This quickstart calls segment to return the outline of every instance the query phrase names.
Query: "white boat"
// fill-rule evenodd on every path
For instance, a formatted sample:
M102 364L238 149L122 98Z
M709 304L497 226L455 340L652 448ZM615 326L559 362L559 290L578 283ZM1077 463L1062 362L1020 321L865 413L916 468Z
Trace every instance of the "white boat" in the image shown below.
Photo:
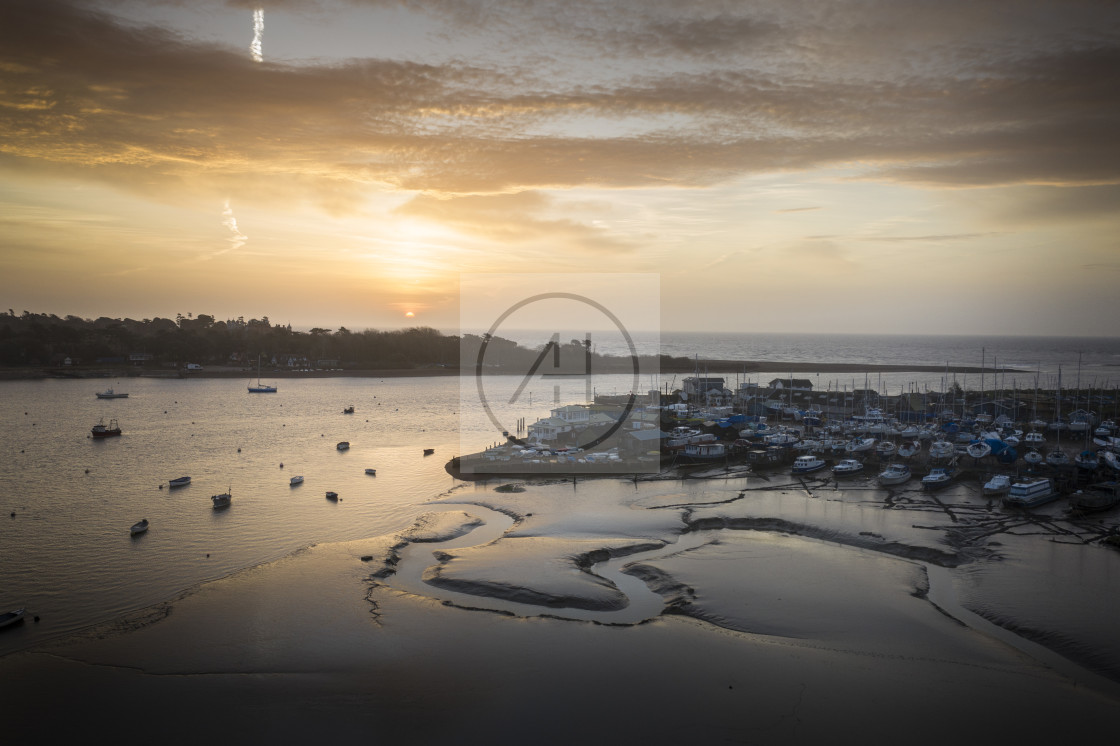
M804 455L796 457L791 470L793 474L803 474L818 471L825 468L826 464L825 460L814 455Z
M191 480L191 476L182 476L182 477L171 479L169 481L169 486L172 488L184 486L190 484Z
M149 522L146 518L130 526L130 534L135 535L143 533L147 531L149 527Z
M0 614L0 628L7 627L23 620L26 612L25 607Z
M373 476L376 476L376 469L372 468L366 468L365 470L365 474Z
M100 399L109 399L126 398L130 395L126 393L115 392L113 388L109 388L104 392L97 392L96 397Z
M337 492L331 491L326 491L326 499L334 501L338 501L338 496Z
M983 486L983 494L987 496L1001 496L1009 492L1011 485L1011 477L1005 474L996 474L989 479Z
M1101 459L1105 465L1115 471L1120 471L1120 457L1114 452L1108 451L1101 454Z
M256 385L250 384L248 387L248 393L277 393L277 387L273 385L263 384L260 380L260 355L258 355L258 376Z
M952 457L955 453L955 447L951 442L944 440L937 440L930 444L929 452L930 458L947 458Z
M351 444L347 441L343 441L336 444L336 449L340 451L348 450Z
M859 461L855 459L843 459L832 467L832 474L837 477L853 475L860 472L864 469L864 465Z
M1020 482L1016 482L1012 484L1008 493L1003 499L1004 504L1016 507L1031 507L1043 504L1057 498L1058 494L1050 479L1041 478Z
M1023 442L1026 444L1035 447L1042 445L1046 441L1042 433L1037 431L1033 431L1024 435Z
M1077 466L1082 469L1091 471L1097 469L1101 463L1097 452L1090 450L1084 450L1077 455L1074 459Z
M232 496L230 490L225 493L211 496L213 506L215 509L227 507L231 504Z
M919 440L913 440L911 441L902 443L897 450L897 455L903 458L908 458L921 451L921 444Z
M1036 449L1032 449L1025 454L1024 453L1023 459L1029 464L1035 465L1043 462L1044 458L1042 454Z
M855 453L868 451L874 448L876 444L876 439L871 437L861 438L857 437L848 442L846 446L846 451L850 453Z
M294 476L290 478L290 486L295 486L303 483L304 478L301 474L300 476Z
M1062 467L1070 465L1071 461L1070 457L1063 451L1059 448L1056 447L1046 455L1046 462L1051 466L1058 467Z
M991 452L991 446L987 443L983 441L977 441L977 442L969 444L966 449L967 454L972 457L978 459L988 456Z
M946 467L933 467L927 475L923 476L922 481L923 489L932 490L940 489L951 483L954 474Z
M890 463L878 476L878 480L881 485L894 485L903 483L911 479L912 473L908 465L901 463Z
M892 456L896 453L897 449L896 445L891 441L881 441L876 445L875 450L877 454L880 458L888 458Z

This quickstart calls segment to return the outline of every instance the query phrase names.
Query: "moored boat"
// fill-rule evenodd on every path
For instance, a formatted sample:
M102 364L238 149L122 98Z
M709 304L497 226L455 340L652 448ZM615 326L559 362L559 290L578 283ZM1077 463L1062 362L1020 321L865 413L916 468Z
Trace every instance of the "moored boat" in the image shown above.
M230 489L225 493L211 496L212 504L215 509L228 507L231 503L232 497Z
M900 484L909 480L912 475L911 469L908 465L901 463L890 463L878 476L878 480L880 484L886 486Z
M169 486L172 488L184 486L190 484L191 480L191 476L182 476L182 477L171 479L169 481Z
M922 481L923 489L930 490L935 490L940 489L946 486L953 480L954 472L947 467L933 467L927 475L923 476Z
M0 614L0 628L6 627L21 622L24 618L26 611L25 607L17 609Z
M92 436L96 438L105 437L118 436L123 433L116 419L111 419L107 427L102 420L91 429Z
M325 493L326 499L334 501L338 501L338 493L333 491L328 491Z
M130 534L135 535L143 533L147 531L149 527L149 522L146 518L130 526Z
M815 472L825 468L827 464L824 459L814 455L804 455L796 457L792 467L792 474L803 474Z
M109 388L104 392L97 392L96 397L100 399L110 399L127 398L129 393L119 392L115 392L113 388Z
M1082 469L1090 471L1097 469L1100 464L1100 460L1096 451L1088 450L1084 450L1077 455L1074 460L1077 466Z
M372 468L366 468L365 470L365 474L373 476L376 476L376 469Z
M304 479L305 478L301 475L297 476L290 477L290 486L295 486L303 483Z
M1025 454L1024 453L1023 459L1028 463L1034 465L1042 463L1044 459L1043 455L1036 449L1032 449Z
M929 456L935 459L952 457L955 453L955 447L951 442L944 440L938 440L930 443Z
M346 414L353 414L355 410L354 406L350 404L350 406L343 409L343 413Z
M347 441L343 441L336 444L336 449L340 451L348 450L351 444Z
M1106 510L1114 507L1120 503L1120 485L1114 481L1089 485L1086 489L1071 496L1069 500L1069 512L1075 514L1081 514Z
M1002 496L1009 492L1011 485L1011 479L1009 475L1003 474L995 474L983 486L982 491L985 496Z
M864 465L859 461L855 459L844 459L834 465L831 470L834 477L838 477L854 475L860 472L864 469Z
M1046 462L1053 467L1062 467L1069 466L1071 462L1070 456L1060 449L1060 448L1056 447L1046 455Z
M1003 499L1004 504L1015 507L1032 507L1052 501L1058 497L1058 493L1054 487L1053 481L1045 477L1018 482L1013 482L1008 493Z
M969 444L966 449L968 455L976 459L984 458L992 452L992 446L982 440L977 441Z

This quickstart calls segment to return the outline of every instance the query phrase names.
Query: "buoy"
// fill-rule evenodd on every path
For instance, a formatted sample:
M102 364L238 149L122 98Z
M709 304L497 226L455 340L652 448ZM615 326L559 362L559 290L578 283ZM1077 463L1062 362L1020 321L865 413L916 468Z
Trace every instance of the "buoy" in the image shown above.
M206 558L209 558L210 556L210 555L208 552L206 555Z
M163 486L161 483L158 488L158 489L162 490Z
M241 448L239 447L237 450L238 454L239 453L241 452Z
M16 515L15 511L12 511L9 516L14 518Z
M284 468L284 464L282 462L279 464L279 468Z
M85 473L88 474L90 470L87 468L86 470L85 468Z

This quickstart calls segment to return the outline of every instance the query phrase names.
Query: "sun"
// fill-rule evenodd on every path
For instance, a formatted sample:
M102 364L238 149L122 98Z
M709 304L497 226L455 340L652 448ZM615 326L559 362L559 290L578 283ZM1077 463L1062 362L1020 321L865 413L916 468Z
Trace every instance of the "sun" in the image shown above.
M412 318L415 316L414 312L410 311L409 311L404 314L408 318Z

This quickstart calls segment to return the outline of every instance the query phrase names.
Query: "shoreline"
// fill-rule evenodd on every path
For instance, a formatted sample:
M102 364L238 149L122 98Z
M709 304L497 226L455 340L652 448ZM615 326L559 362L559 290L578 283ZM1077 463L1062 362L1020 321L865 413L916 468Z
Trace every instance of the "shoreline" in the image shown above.
M700 360L679 364L662 364L657 371L661 374L694 373L699 366L707 373L923 373L977 374L1029 373L1015 368L987 368L975 366L947 366L916 364L912 365L769 361ZM181 369L143 369L112 367L55 369L36 367L0 369L0 380L91 379L124 378L209 379L244 378L250 380L258 378L256 371L244 367L214 366L200 371L188 371ZM271 379L330 378L341 377L384 378L418 377L475 376L474 368L438 367L378 369L374 368L354 368L323 370L295 370L275 369L264 372L260 377ZM524 375L523 369L483 370L484 375ZM615 369L605 369L603 374L632 372L628 365Z

